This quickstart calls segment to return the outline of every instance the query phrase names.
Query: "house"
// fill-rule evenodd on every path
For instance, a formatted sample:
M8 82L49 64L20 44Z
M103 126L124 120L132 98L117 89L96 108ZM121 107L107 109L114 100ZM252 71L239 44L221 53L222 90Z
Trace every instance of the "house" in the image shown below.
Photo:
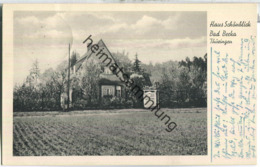
M91 50L91 46L89 46L87 52L77 61L73 67L72 66L71 73L74 74L79 73L83 68L83 64L85 61L89 61L91 58L94 59L95 59L95 63L99 63L102 68L102 72L100 75L99 83L98 87L99 99L100 100L105 97L126 97L124 96L125 92L125 86L115 74L113 74L109 67L102 65L102 60L98 60L98 57L93 57L95 56ZM114 63L116 62L114 58L103 41L102 39L97 43L99 46L99 48L103 50L103 54L104 53L113 61L110 63Z
M124 85L116 75L112 73L112 72L107 66L106 68L105 66L104 71L100 76L100 78L101 78L99 82L100 90L100 97L110 96L114 97L114 96L118 97L122 97L122 90L125 88Z
M97 51L93 53L91 46L88 46L87 51L70 69L71 79L70 89L69 94L69 100L67 100L67 94L65 91L62 95L60 100L65 102L68 101L70 102L70 107L80 108L95 107L93 108L102 107L114 107L109 105L129 107L134 105L139 106L143 103L140 101L137 102L138 99L134 99L130 91L125 82L122 82L118 76L112 72L109 68L112 64L116 64L120 67L120 62L117 63L115 59L108 49L102 38L97 44L93 44L92 46L97 45L99 46ZM139 73L133 70L128 72L129 77L135 79L135 81L139 81L138 85L139 84L143 86L151 86L150 76L146 73ZM98 67L94 73L91 73L96 64ZM85 71L89 67L90 74ZM84 78L85 76L88 81L86 82L80 82L85 81ZM83 84L88 87L84 87L78 84ZM105 62L109 58L109 63ZM86 77L88 74L91 79ZM94 82L90 83L88 82L94 80ZM100 54L96 54L101 50ZM91 84L90 88L87 84ZM88 64L83 63L88 61ZM104 57L99 55L103 55L104 53ZM76 76L80 74L80 77ZM99 71L101 68L101 73ZM67 108L63 106L62 108Z

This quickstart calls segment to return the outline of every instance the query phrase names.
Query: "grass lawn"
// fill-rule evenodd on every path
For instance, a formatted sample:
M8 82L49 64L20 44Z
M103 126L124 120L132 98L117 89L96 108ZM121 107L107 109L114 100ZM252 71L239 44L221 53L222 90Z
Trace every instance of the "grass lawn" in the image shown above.
M172 121L176 122L177 126L172 132L167 132L165 123L158 119L151 110L135 109L113 110L96 110L64 112L30 112L14 113L14 133L13 152L14 156L43 156L76 155L207 155L207 108L194 108L192 109L160 109L170 116Z

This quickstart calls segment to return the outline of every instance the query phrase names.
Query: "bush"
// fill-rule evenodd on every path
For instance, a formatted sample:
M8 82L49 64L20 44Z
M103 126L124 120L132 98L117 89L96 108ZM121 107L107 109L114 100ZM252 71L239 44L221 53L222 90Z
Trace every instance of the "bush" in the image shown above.
M83 99L77 99L73 104L73 108L76 109L84 109L88 107L88 105L87 100Z
M107 95L103 97L101 101L101 107L104 108L110 108L111 106L112 100L112 96L108 95Z
M123 104L123 102L122 98L116 97L112 97L111 100L111 106L114 108L122 108Z
M103 109L107 109L108 108L112 109L125 108L133 108L134 105L133 100L129 99L127 100L121 97L120 97L104 96L101 101L101 105Z
M133 101L131 100L126 100L124 103L124 107L129 108L133 108Z

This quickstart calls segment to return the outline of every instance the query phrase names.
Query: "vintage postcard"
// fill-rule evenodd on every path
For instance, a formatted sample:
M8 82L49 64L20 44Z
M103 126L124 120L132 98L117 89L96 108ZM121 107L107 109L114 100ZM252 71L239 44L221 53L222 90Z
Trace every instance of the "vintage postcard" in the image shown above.
M256 42L257 4L77 4L3 4L3 165L229 165L256 164Z

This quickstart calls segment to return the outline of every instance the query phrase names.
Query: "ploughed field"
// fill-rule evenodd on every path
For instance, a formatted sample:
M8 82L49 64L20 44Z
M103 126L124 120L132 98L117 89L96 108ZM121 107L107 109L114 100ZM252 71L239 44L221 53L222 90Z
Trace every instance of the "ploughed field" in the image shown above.
M167 126L160 120L149 110L135 109L113 110L99 110L75 111L66 113L62 112L30 112L14 113L13 156L49 156L72 155L207 155L207 113L206 108L193 108L191 109L160 109L170 116L172 121L176 122L177 126L171 133L166 131Z

